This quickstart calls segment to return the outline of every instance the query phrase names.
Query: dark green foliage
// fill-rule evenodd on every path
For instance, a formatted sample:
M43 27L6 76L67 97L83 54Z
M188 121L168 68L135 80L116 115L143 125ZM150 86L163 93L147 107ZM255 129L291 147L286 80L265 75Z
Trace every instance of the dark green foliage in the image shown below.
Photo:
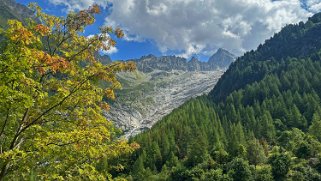
M266 161L266 157L263 146L260 144L258 140L254 139L253 140L249 142L247 154L248 154L247 158L251 164L256 165L264 163Z
M228 174L234 179L232 180L239 181L246 181L253 180L253 176L249 165L248 162L241 158L236 158L230 162L227 167L228 167Z
M285 153L281 153L276 153L269 158L269 163L271 164L272 168L272 173L275 180L283 180L286 176L290 169L290 156Z
M199 136L196 136L190 143L187 149L188 149L187 154L186 166L191 167L192 167L205 161L208 159L207 149L208 143L206 143L205 136Z
M293 169L293 174L291 176L292 180L306 180L315 181L319 181L321 180L321 176L320 173L319 173L308 165L304 165L300 164L301 165L296 165Z
M309 157L313 156L313 150L312 146L305 142L304 142L300 144L296 150L295 154L296 154L297 157L302 158L311 158Z
M272 167L268 166L263 165L265 166L260 166L256 168L255 175L255 181L273 181L273 177L272 173L271 168Z
M310 127L309 128L309 133L313 136L320 141L321 141L321 119L319 115L320 114L315 113L317 114L314 114L312 122Z
M216 169L218 170L211 169L213 170L210 170L204 174L204 177L200 180L206 181L210 180L217 181L229 180L229 176L228 175L224 175L222 170L220 169Z
M315 166L316 170L321 174L321 158L319 158L318 161Z

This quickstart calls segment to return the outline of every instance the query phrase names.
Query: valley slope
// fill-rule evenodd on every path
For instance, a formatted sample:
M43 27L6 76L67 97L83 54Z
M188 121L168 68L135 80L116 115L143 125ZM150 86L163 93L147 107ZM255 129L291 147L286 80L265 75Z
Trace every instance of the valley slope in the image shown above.
M114 175L126 175L134 180L257 180L321 180L321 73L321 12L310 18L307 22L287 26L253 51L248 52L243 56L237 59L222 76L209 95L196 98L184 104L162 119L149 130L134 137L130 141L139 143L142 147L137 152L130 156L125 164L129 169Z
M144 130L148 129L158 121L173 110L181 105L191 98L205 94L212 90L217 81L224 72L227 67L233 62L235 58L232 54L225 50L219 49L210 59L208 62L201 62L194 57L189 61L183 58L172 56L156 57L152 55L145 56L137 60L131 60L136 62L137 66L137 71L129 73L119 73L118 77L123 86L122 90L117 92L117 100L112 104L110 112L104 113L108 119L112 120L125 132L126 136L134 135Z
M7 21L7 20L12 19L17 19L20 21L24 22L25 20L25 18L31 17L33 14L33 12L25 6L15 2L15 0L1 0L0 3L0 27L2 28L6 27Z

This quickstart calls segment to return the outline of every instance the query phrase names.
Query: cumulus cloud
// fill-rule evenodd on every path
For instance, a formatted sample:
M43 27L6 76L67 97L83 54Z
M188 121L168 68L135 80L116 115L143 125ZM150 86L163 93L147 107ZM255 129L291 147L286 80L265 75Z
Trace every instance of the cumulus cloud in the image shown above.
M104 54L106 54L110 55L118 52L118 49L115 47L111 47L110 49L106 51L104 50L100 51Z
M319 0L307 0L306 3L306 4L310 11L315 12L320 12L321 10L321 1Z
M221 0L109 0L113 4L111 14L106 19L106 24L121 27L125 30L126 35L124 40L133 41L141 41L145 39L153 40L164 54L169 51L173 51L180 52L179 55L186 57L196 54L208 54L221 47L229 50L236 54L240 54L247 50L253 49L287 24L294 23L305 20L314 13L321 10L321 0L231 0L225 1ZM75 9L97 3L101 5L106 5L104 0L73 0L69 1L57 0L50 0L58 4L64 4ZM301 7L304 1L306 8Z
M230 0L228 1L214 0L129 0L112 0L113 6L111 15L106 18L106 23L116 24L126 29L129 33L138 35L155 41L161 51L165 53L169 50L183 51L182 56L188 57L194 54L211 51L221 47L228 49L237 54L256 47L260 43L287 24L294 23L304 20L311 15L307 10L303 9L299 0L281 0L277 1L265 0ZM313 5L317 7L316 3L311 2L309 6Z
M106 0L50 0L48 1L55 5L62 5L66 6L67 10L70 11L74 11L79 10L86 9L92 5L95 4L97 4L102 7L106 7L108 3L108 1Z

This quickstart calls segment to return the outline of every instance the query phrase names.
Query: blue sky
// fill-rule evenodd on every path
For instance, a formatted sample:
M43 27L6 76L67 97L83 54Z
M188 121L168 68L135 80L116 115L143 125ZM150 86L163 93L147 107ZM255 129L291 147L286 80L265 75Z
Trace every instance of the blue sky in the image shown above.
M158 56L162 55L155 44L152 40L148 40L141 42L131 42L116 38L117 45L116 46L118 50L117 53L110 54L109 56L114 60L125 60L135 58L139 58L144 55L148 54L152 54ZM66 7L62 5L55 5L51 3L47 0L16 0L16 2L26 5L27 5L31 2L36 2L42 7L44 12L58 16L65 16L67 11L66 12ZM104 25L104 20L106 16L110 13L107 9L102 9L102 13L96 16L96 20L95 24L89 27L85 30L85 34L88 35L98 33L98 28L103 25Z
M86 35L98 33L98 27L105 25L109 25L118 26L125 30L126 39L116 39L117 45L115 51L109 54L113 60L124 60L134 58L138 58L144 55L153 54L157 56L166 55L175 55L184 57L190 59L193 55L205 62L218 48L224 48L239 56L249 50L254 49L261 43L287 24L308 20L306 19L321 10L321 0L280 0L276 1L266 0L234 0L224 1L202 0L108 0L86 0L15 0L18 2L26 5L31 2L37 2L43 9L47 13L59 16L65 16L69 9L76 11L80 9L86 8L94 3L102 6L102 13L96 17L96 23L85 30Z

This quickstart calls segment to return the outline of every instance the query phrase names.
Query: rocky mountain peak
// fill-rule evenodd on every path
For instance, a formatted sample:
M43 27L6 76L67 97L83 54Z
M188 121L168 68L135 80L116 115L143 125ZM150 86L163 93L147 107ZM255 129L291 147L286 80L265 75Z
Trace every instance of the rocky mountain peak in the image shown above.
M193 56L190 61L191 62L199 62L199 60L195 57Z
M144 56L139 59L133 60L136 62L137 68L140 71L147 73L152 71L156 69L156 70L169 71L175 70L190 71L212 71L218 69L218 68L223 69L227 68L235 59L235 56L226 50L222 49L218 49L218 51L210 58L208 62L203 62L199 61L196 57L192 57L190 61L187 61L187 59L181 57L173 56L166 56L156 57L156 56L149 54L151 55Z
M235 55L234 55L228 51L222 48L219 48L216 53L215 53L209 58L209 62L214 61L218 61L228 59L234 59L236 58Z
M231 56L235 56L234 55L225 49L221 48L220 47L214 55L217 54L227 54Z
M112 62L111 58L107 55L100 55L97 51L94 56L96 56L94 57L104 65L108 64Z
M216 66L221 68L228 67L236 58L237 57L228 51L222 48L219 48L216 53L215 53L209 58L208 63L213 66Z
M153 59L158 58L156 56L152 54L147 54L149 55L142 56L140 59L140 60L149 59Z

